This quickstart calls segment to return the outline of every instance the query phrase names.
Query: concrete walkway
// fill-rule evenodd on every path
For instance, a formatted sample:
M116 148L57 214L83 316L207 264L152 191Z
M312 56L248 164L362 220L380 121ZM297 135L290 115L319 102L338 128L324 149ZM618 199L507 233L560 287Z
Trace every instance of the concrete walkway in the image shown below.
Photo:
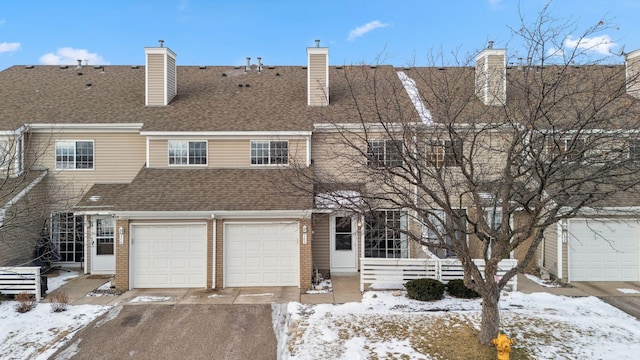
M97 305L108 305L125 304L129 305L150 304L262 304L296 302L308 304L318 304L323 303L336 304L350 302L360 302L362 298L359 288L359 273L346 275L335 275L332 279L332 291L319 293L302 293L298 287L259 287L215 289L211 290L178 288L164 289L134 289L118 295L114 294L97 293L95 290L109 281L109 279L83 274L65 283L61 288L68 296L70 305L92 304ZM45 297L42 302L49 302L51 298Z

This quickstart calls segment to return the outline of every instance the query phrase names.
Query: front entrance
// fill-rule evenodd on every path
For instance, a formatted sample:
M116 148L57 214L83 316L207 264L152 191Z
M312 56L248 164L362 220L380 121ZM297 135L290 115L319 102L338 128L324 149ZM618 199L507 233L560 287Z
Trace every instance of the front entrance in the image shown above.
M91 262L91 273L96 274L115 274L115 246L114 242L115 238L115 219L111 216L98 216L93 218L91 236L91 249L92 253Z
M333 215L331 218L331 270L332 273L347 272L357 272L357 224L356 217L349 216Z

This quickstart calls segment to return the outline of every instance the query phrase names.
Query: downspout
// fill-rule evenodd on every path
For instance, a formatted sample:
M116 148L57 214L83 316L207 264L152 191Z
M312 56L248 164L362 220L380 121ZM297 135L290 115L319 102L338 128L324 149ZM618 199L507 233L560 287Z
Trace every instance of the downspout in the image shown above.
M563 277L563 271L562 252L564 236L563 237L564 233L563 225L561 221L558 221L557 224L557 275L558 279L562 279Z
M215 217L215 214L211 214L213 225L213 257L212 281L212 289L216 289L216 250L217 228L217 221Z

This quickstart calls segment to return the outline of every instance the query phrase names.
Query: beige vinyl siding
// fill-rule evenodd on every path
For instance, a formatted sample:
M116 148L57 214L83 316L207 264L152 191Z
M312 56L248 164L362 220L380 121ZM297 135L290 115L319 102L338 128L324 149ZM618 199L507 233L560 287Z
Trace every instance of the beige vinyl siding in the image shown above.
M557 225L553 224L546 229L544 233L544 260L542 264L542 267L548 270L552 274L557 277L558 273L557 252L557 240L558 232Z
M309 57L309 105L314 106L323 106L328 104L328 86L327 81L328 63L327 65L328 57L324 54L310 54Z
M165 56L161 54L147 54L147 105L151 106L166 105L167 101L166 102L165 86L166 82L165 75Z
M174 58L167 56L167 78L166 82L167 88L167 96L166 103L168 104L173 98L177 94L176 73L176 61Z
M314 214L312 218L312 227L313 231L312 246L312 257L314 270L317 269L323 273L323 275L327 275L330 268L330 214Z
M34 164L49 169L52 192L70 201L81 195L95 183L129 183L144 165L146 160L146 140L137 133L115 133L101 132L99 133L68 133L48 134L40 133L32 135L32 149L29 153L27 164ZM94 170L56 170L55 145L57 140L70 140L93 141L94 145Z
M250 156L251 140L282 141L287 140L289 148L289 163L293 165L306 165L307 147L306 139L259 138L253 138L251 139L209 139L207 146L208 151L207 166L213 168L247 168L252 166ZM149 166L156 168L170 167L168 163L168 139L151 139L149 142ZM207 139L189 138L188 141L207 141Z

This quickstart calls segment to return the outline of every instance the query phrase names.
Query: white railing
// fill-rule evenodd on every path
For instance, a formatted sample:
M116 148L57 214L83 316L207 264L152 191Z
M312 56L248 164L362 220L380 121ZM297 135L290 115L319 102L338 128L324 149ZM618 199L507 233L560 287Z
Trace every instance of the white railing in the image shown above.
M462 279L464 274L462 265L460 261L456 259L396 259L374 258L361 258L360 263L361 267L360 272L360 290L364 291L366 285L371 285L372 288L381 289L397 289L402 288L405 283L410 280L424 278L429 278L436 279L445 283L454 279ZM517 265L517 259L505 259L499 262L496 277L500 278L509 270ZM513 276L507 284L513 290L517 290L517 276ZM474 259L474 262L478 267L481 273L484 271L484 259Z
M39 301L41 297L41 286L40 267L0 267L0 294L9 295L13 295L25 292L30 293L35 295L37 301Z

